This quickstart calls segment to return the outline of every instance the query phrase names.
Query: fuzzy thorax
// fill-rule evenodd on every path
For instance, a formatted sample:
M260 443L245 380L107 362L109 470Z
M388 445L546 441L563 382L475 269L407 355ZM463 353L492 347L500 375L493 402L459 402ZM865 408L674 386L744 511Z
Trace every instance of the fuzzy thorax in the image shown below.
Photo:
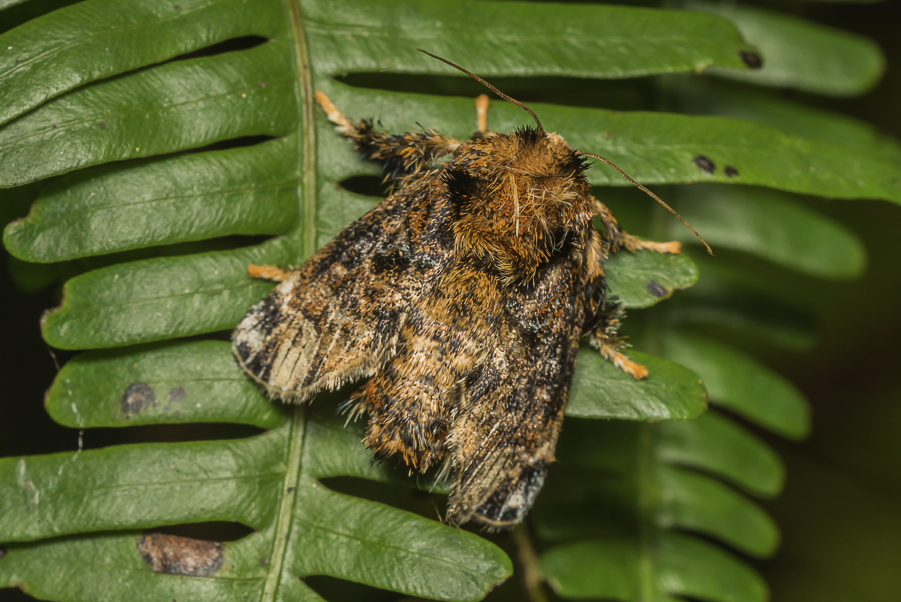
M454 223L455 251L460 256L471 255L491 261L507 283L533 280L537 270L556 255L563 253L582 254L591 239L593 210L588 182L584 175L585 162L558 134L523 128L509 135L498 134L477 138L461 148L453 165L442 175L458 211L458 220Z

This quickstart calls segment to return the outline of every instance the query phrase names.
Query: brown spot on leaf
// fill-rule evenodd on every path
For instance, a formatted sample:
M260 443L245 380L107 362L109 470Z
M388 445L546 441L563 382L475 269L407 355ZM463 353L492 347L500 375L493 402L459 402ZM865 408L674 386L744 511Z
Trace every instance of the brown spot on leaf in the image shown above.
M224 563L224 546L218 542L199 540L178 536L154 533L138 539L136 543L139 552L144 562L151 566L154 572L179 575L198 576L202 577L214 574Z
M7 551L6 548L0 548L0 560L1 560L7 555Z
M647 290L649 294L657 298L661 298L668 295L668 290L655 281L649 280L646 285Z
M120 401L122 413L129 417L142 411L148 407L156 405L156 397L154 392L148 384L144 383L132 383L126 389Z
M739 172L735 167L731 166L726 166L724 169L724 174L728 177L734 177L739 175Z
M169 404L183 401L187 396L186 392L184 388L179 386L180 387L172 387L169 391L167 401Z
M740 51L740 58L749 68L754 69L758 69L762 67L763 63L762 59L759 54L749 51Z
M715 164L708 157L701 155L697 155L692 160L695 165L704 171L709 174L713 174L715 170Z
M98 126L99 129L104 130L106 128L106 124L101 122Z

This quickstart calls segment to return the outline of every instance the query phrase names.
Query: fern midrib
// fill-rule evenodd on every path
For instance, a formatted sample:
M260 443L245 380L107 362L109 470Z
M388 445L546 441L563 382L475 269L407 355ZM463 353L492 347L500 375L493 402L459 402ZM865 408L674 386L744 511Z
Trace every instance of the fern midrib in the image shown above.
M300 99L302 113L299 125L302 133L298 138L298 155L302 160L299 195L299 215L303 216L297 228L291 235L298 244L298 263L316 251L316 181L315 126L313 118L313 94L310 67L299 0L283 0L285 15L291 29L293 44L292 62L295 73L295 97ZM270 559L261 597L261 602L274 602L283 574L283 567L293 520L293 509L295 504L302 465L301 459L304 440L306 420L305 406L297 405L294 410L290 430L287 466Z

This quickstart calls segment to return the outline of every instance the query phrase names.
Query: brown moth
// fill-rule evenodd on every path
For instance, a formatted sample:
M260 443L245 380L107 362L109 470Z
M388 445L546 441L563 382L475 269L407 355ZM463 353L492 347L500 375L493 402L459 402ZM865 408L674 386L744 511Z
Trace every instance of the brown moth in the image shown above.
M293 272L267 266L250 266L249 275L281 282L268 297L252 308L233 333L233 352L243 370L272 397L302 403L323 389L333 390L352 380L368 379L348 402L352 415L369 414L365 443L379 459L395 457L419 472L442 463L454 475L446 519L454 525L474 521L489 529L510 528L524 518L541 489L561 428L580 338L586 335L603 356L639 380L648 372L622 355L617 330L623 311L607 293L603 267L607 255L621 249L679 253L679 243L645 242L623 231L608 209L590 194L585 154L570 148L560 135L545 131L532 111L476 77L495 92L533 114L537 125L506 134L487 131L487 96L478 98L479 130L465 143L431 131L391 135L376 129L370 120L350 121L319 91L315 97L328 117L365 157L381 162L385 177L395 180L394 194L348 227ZM592 225L596 215L604 226L600 234ZM436 163L434 158L452 154L448 162Z

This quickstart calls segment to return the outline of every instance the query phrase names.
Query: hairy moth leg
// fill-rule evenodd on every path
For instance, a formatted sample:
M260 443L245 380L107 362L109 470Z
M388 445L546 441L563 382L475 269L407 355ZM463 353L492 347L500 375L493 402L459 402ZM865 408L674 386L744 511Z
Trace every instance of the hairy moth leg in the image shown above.
M598 350L603 357L628 374L636 380L640 380L648 376L648 370L643 366L631 360L619 350L627 345L618 334L618 330L625 313L619 304L615 301L605 300L595 313L598 322L591 330L589 336L590 344Z
M247 273L250 278L268 280L275 282L283 282L289 278L291 274L291 270L285 270L276 266L264 265L256 265L252 264L247 267Z
M595 231L587 248L586 259L589 266L589 287L586 293L586 301L588 309L587 319L583 327L582 334L589 334L591 345L598 349L603 357L637 380L644 378L649 374L646 368L632 361L619 350L627 344L618 335L618 329L625 313L615 298L607 297L603 268L603 262L608 258L600 234Z
M475 102L477 121L477 133L484 134L488 133L487 116L490 101L488 95L483 94L476 97Z
M462 145L459 141L430 130L423 132L410 132L403 134L390 134L375 129L371 120L351 121L340 112L322 91L316 91L315 96L318 103L339 132L353 141L357 149L363 152L366 158L380 162L386 178L398 179L417 175L430 164L432 159L452 153Z
M631 252L641 249L662 253L678 254L681 250L681 243L677 241L663 243L642 240L622 230L617 221L608 208L596 199L592 199L595 213L603 222L605 239L609 242L611 252L615 252L621 248Z

